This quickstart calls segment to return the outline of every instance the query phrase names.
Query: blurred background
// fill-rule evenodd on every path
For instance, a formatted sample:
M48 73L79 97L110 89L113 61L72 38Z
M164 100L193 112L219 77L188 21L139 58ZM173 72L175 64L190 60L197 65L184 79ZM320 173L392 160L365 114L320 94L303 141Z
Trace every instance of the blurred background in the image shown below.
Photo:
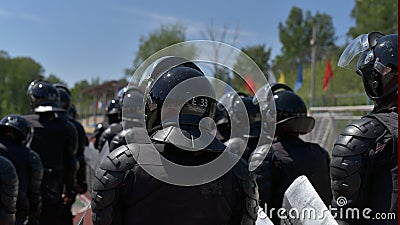
M126 85L137 67L150 55L163 48L178 42L203 39L224 42L242 50L256 62L269 81L285 83L294 89L305 101L309 108L309 113L316 117L316 129L303 138L319 143L330 151L339 132L352 120L372 109L371 103L364 93L361 79L352 71L337 67L337 61L346 44L360 34L372 31L379 31L386 34L398 32L398 2L394 0L379 1L367 0L341 0L335 1L317 0L246 1L198 1L189 3L175 0L166 2L146 1L109 1L105 0L73 1L56 1L44 0L39 2L26 1L1 1L0 10L0 117L13 113L26 114L31 110L26 92L29 82L35 79L44 79L54 83L63 83L71 89L73 102L76 106L79 117L88 134L93 132L95 125L102 121L108 101L113 98L119 89ZM214 71L212 75L227 82L236 90L252 94L245 81L221 68ZM256 83L252 88L259 88ZM219 52L214 51L216 58ZM240 67L240 59L236 64Z

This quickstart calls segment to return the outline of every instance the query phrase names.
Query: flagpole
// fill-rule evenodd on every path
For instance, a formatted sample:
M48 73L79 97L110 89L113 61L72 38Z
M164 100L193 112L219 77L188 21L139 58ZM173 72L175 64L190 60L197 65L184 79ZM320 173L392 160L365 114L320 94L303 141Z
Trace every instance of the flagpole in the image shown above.
M310 98L310 102L309 106L310 108L314 106L314 101L315 83L315 68L316 42L316 24L315 17L313 18L312 35L312 39L310 40L310 44L312 48L311 57L311 73Z

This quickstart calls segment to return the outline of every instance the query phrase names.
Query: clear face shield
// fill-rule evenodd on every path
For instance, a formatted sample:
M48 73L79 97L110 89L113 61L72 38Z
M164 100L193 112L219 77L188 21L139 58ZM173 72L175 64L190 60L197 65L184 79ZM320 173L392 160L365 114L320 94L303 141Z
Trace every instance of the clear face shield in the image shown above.
M353 60L356 56L370 48L369 42L368 39L368 34L361 34L352 41L350 42L341 55L338 62L338 66L341 67L356 71L357 67L357 60Z
M366 65L370 62L376 60L374 55L373 48L377 45L377 40L381 37L385 35L378 32L372 32L367 34L362 34L357 37L352 41L350 42L341 55L338 62L338 66L356 71L359 73L359 69L364 65ZM354 60L355 57L361 53L363 53L363 57L360 57L358 60ZM378 71L380 65L376 63Z

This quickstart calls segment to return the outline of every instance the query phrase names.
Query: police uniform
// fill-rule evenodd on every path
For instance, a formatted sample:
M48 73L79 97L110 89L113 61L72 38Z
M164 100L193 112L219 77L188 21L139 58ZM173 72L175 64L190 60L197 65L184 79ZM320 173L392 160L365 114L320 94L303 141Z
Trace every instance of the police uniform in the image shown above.
M205 148L197 152L187 151L173 144L177 133L181 131L187 137L199 137L199 130L194 129L193 124L199 122L202 117L193 115L202 111L204 117L211 115L213 106L210 101L208 105L204 104L202 109L198 108L192 112L194 105L183 105L179 128L172 124L161 127L160 107L146 107L146 129L140 128L134 130L130 140L130 144L117 148L101 163L100 168L96 173L96 178L93 184L92 201L92 216L94 224L194 224L254 224L257 217L257 202L258 196L256 184L250 177L246 162L236 157L237 162L232 169L213 181L193 186L184 186L171 184L154 177L142 167L140 162L158 159L160 155L173 162L181 165L190 166L202 165L213 160L221 154L225 146L215 139ZM194 63L178 63L180 65L162 72L162 76L153 86L150 92L151 98L158 103L147 101L152 106L157 105L161 106L170 90L181 82L193 77L204 77L204 75ZM162 159L159 163L147 165L163 177L169 177L171 172ZM172 57L160 62L161 65L176 58ZM136 140L144 134L150 134L146 138ZM203 86L206 90L210 84L208 80ZM235 158L234 154L228 154L231 158Z
M18 176L14 167L11 161L0 155L0 197L1 195L0 202L0 224L9 225L14 225L15 221L16 206L18 191Z
M59 108L59 91L51 84L44 81L36 81L29 87L28 91L35 114L27 115L24 117L33 125L34 133L30 147L37 152L42 160L44 171L41 189L43 204L40 224L61 224L60 214L62 210L64 200L71 201L73 200L68 198L74 197L77 165L76 155L78 138L75 126L63 116L60 114L65 114L65 110ZM63 193L67 198L63 199Z
M2 155L11 161L15 167L18 177L19 182L17 204L16 225L21 225L29 220L29 224L38 224L41 210L42 200L41 201L40 187L42 180L43 172L43 168L41 160L38 154L25 146L24 144L29 136L31 127L28 123L21 115L11 114L4 117L0 122L0 155Z
M281 208L285 192L295 179L304 174L310 181L325 204L328 206L332 198L330 184L329 171L330 159L327 151L317 144L306 142L299 137L300 134L305 134L311 131L314 126L314 119L307 116L307 110L304 101L288 87L282 84L274 84L270 87L273 92L275 102L277 118L275 137L267 155L255 153L250 160L263 162L254 170L259 190L260 198L260 206L264 208L269 216L272 211L272 222L278 225L281 221L277 214L278 209Z
M331 172L333 195L332 205L336 210L335 214L340 224L398 224L397 214L398 210L398 111L397 103L398 93L398 34L385 35L378 32L372 32L367 34L361 34L348 45L342 54L337 65L341 67L348 67L355 56L360 53L355 69L356 73L361 76L366 94L374 101L375 106L372 112L353 122L344 129L335 143L332 155ZM350 210L358 210L362 216L358 218L341 212L345 212Z

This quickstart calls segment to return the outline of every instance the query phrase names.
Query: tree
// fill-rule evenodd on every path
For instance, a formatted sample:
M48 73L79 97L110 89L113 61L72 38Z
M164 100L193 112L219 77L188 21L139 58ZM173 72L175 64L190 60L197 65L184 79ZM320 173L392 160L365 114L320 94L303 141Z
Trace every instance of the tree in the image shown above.
M211 41L224 43L228 43L232 45L236 45L237 40L239 31L237 26L234 31L232 36L229 36L230 41L228 41L229 25L224 24L221 32L217 31L219 30L214 26L214 24L212 20L208 26L207 25L206 31L201 33L202 37ZM218 44L214 42L212 56L213 62L222 62L222 66L214 63L213 67L214 73L214 77L223 81L228 81L230 78L230 72L228 68L224 67L231 54L221 55L221 45Z
M242 51L250 57L258 66L262 72L266 75L268 70L270 69L270 66L269 62L271 54L271 47L266 50L265 49L265 44L258 44L260 45L250 46L241 49L241 51Z
M326 14L317 12L313 17L310 11L306 11L305 18L303 15L302 9L293 6L284 24L279 22L279 36L282 46L281 50L282 54L278 56L274 62L274 65L287 72L297 68L299 63L306 64L310 63L311 59L311 48L310 41L312 38L312 34L313 24L316 23L317 34L316 43L318 51L317 52L317 60L324 58L330 49L334 47L335 35L335 30L333 26L332 17Z
M9 56L7 52L3 51L0 51L0 91L1 95L0 104L0 115L3 116L13 113L20 114L27 114L30 110L30 105L28 96L26 95L26 91L29 84L32 80L40 79L44 79L43 73L44 71L41 65L32 59L28 57L17 57L13 58Z
M160 29L155 31L151 33L147 36L141 36L139 42L139 49L137 53L135 59L134 57L132 68L126 69L124 73L128 76L131 76L144 60L151 56L151 55L164 48L177 43L185 41L185 27L178 23L171 25L161 25Z
M355 0L355 6L351 12L351 17L355 19L356 25L350 28L347 34L349 37L354 38L360 34L367 33L373 31L377 31L381 32L385 34L396 33L398 32L398 0L387 0L378 2L373 0Z
M62 79L58 77L54 74L50 74L46 79L46 81L48 81L50 83L55 84L57 83L67 85L66 82L62 80Z

